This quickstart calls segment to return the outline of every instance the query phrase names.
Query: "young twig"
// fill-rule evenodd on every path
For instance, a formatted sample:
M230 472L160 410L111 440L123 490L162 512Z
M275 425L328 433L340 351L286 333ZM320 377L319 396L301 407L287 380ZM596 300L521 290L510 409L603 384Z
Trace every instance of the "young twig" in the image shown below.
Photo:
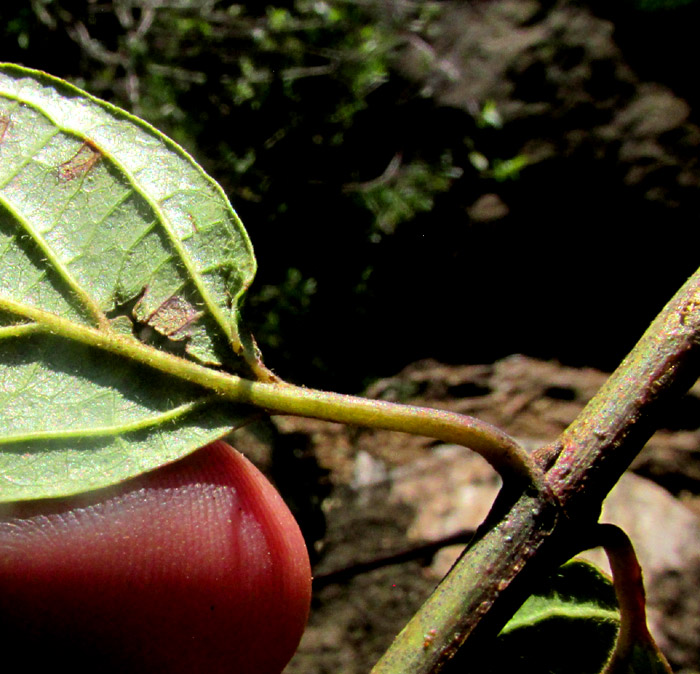
M541 465L548 470L546 480L561 508L526 493L518 498L503 491L474 542L372 670L372 674L429 674L442 670L454 672L467 670L473 654L488 646L528 595L533 580L549 574L580 549L582 533L595 525L604 498L656 428L659 413L693 384L700 371L700 269L675 295L606 384L558 440L535 454ZM430 634L429 648L425 648L426 634Z

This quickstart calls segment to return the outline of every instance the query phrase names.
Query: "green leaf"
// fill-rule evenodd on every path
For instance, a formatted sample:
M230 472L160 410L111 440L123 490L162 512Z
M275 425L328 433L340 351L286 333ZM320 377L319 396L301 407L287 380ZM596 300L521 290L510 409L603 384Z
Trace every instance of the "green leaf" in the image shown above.
M42 73L7 64L0 66L0 428L0 502L65 495L109 485L171 461L220 436L249 416L247 409L224 404L215 394L183 381L176 371L182 361L236 371L243 351L239 329L239 304L255 273L255 261L248 236L219 186L180 148L144 122L57 79ZM160 373L143 366L158 359Z
M541 584L505 626L492 648L484 649L483 662L474 663L474 671L484 674L518 671L546 672L550 674L592 674L603 670L613 648L620 621L615 592L611 581L593 565L580 561L573 561L562 566L553 577ZM656 651L641 644L635 652L635 659L629 670L617 670L623 674L654 674L669 671L661 668Z
M616 627L619 623L619 614L614 589L611 581L592 565L581 561L574 561L564 565L548 583L532 595L528 599L503 629L501 635L507 635L520 630L538 626L551 619L594 621L611 624Z
M503 629L498 638L490 646L485 646L470 670L482 674L497 674L520 671L545 672L549 674L593 674L601 671L613 646L619 623L615 594L610 581L591 565L576 561L562 566L554 576L535 587L533 593Z

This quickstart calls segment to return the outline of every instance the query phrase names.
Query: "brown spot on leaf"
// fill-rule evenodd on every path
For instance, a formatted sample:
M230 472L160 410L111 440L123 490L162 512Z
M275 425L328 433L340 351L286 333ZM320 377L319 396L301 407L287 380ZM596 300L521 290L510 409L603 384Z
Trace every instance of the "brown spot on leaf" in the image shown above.
M7 131L11 124L11 121L9 117L0 114L0 144L3 142Z
M187 337L187 334L183 334L183 330L199 318L203 313L198 310L188 301L182 297L172 296L160 305L148 318L146 322L158 332L174 339L183 339Z
M60 180L66 182L85 174L101 159L102 155L98 148L90 141L86 140L73 157L59 166L59 176Z

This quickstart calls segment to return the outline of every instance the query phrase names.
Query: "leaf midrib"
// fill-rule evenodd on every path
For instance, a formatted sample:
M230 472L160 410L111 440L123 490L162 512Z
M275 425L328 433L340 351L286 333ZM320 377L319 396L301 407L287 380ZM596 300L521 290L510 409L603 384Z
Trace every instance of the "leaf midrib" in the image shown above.
M75 322L47 311L0 296L0 310L27 319L33 323L14 326L3 326L0 330L0 337L3 333L10 337L21 336L26 333L45 332L131 359L163 372L204 387L229 398L235 398L240 391L241 384L244 380L234 375L209 368L150 346L135 338L117 332L111 328L96 328Z
M573 604L568 607L555 607L547 609L538 610L536 614L520 618L516 615L503 629L501 634L507 634L520 629L532 628L544 621L560 619L567 620L595 620L619 624L620 618L619 613L613 610L596 607L591 605L585 606Z

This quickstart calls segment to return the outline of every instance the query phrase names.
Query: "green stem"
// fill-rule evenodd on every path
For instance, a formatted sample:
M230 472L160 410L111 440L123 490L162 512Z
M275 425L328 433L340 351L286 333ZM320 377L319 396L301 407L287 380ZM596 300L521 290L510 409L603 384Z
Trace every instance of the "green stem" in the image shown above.
M261 407L273 413L290 414L386 430L392 430L427 436L442 441L463 445L482 455L505 479L511 478L532 486L541 494L549 494L540 468L515 440L492 425L474 418L446 411L399 404L303 388L280 382L247 380L224 372L208 368L144 344L133 337L122 335L111 329L94 328L65 319L48 312L4 298L0 298L0 309L33 321L47 332L120 355L206 388L231 401Z

